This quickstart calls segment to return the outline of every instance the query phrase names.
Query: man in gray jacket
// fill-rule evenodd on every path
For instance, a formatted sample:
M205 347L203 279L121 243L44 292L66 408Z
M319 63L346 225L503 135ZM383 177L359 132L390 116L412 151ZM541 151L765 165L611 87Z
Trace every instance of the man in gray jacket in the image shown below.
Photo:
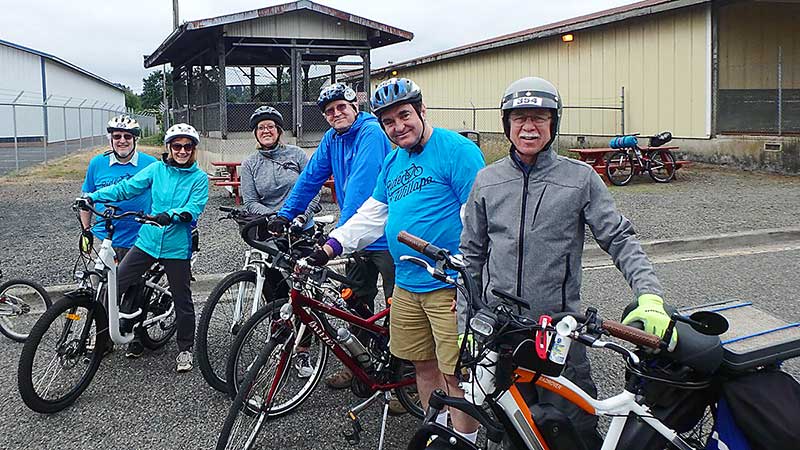
M580 312L581 265L585 228L587 224L598 243L609 254L633 290L639 304L623 322L641 321L647 330L662 337L669 321L661 297L663 290L638 240L631 222L618 211L604 183L590 166L582 162L557 155L552 145L557 134L562 110L561 98L555 86L543 79L531 77L515 81L505 91L501 104L504 133L511 142L510 155L479 171L464 210L460 249L486 301L495 300L492 289L508 292L530 301L530 317L564 311ZM597 395L583 345L573 345L563 374L591 395ZM538 401L552 403L569 415L579 432L594 433L596 419L555 394L539 390ZM531 388L530 397L535 398L537 393Z

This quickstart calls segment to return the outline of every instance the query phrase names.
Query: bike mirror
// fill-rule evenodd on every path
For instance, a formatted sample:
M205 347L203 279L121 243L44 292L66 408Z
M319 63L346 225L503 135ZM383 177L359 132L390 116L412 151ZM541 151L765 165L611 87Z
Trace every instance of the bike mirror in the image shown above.
M729 328L729 324L726 318L720 314L709 311L698 311L690 315L689 320L685 321L700 333L712 336L717 336L726 332Z

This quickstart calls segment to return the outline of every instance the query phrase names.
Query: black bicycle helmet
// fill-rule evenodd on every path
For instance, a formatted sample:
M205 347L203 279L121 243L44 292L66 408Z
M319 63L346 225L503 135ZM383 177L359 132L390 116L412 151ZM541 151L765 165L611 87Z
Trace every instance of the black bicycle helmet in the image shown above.
M351 103L356 102L356 92L348 86L342 83L337 83L324 87L321 91L318 98L317 103L320 109L324 112L327 105L332 102L338 100L344 100Z
M282 115L278 110L270 106L261 106L254 111L250 117L249 122L251 130L255 130L260 122L266 120L272 120L278 128L284 129L284 124Z

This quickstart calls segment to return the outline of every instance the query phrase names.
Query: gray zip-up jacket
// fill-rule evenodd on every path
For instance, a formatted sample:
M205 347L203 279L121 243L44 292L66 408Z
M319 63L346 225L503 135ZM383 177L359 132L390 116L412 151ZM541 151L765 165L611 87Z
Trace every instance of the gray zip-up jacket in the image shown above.
M510 292L531 302L530 317L537 318L542 314L564 311L579 312L582 258L585 230L587 224L600 247L608 253L637 296L647 293L662 295L662 288L635 234L632 223L618 211L608 190L599 176L589 165L579 161L559 156L550 148L541 152L527 174L518 161L508 156L481 170L478 174L465 207L460 249L485 299L493 301L492 289ZM459 325L462 330L464 308L461 304Z
M251 155L242 162L240 171L241 191L245 210L251 213L261 215L277 212L281 207L291 191L301 172L308 162L308 158L302 149L292 145L280 144L273 149L266 151L260 149ZM310 203L305 211L306 221L312 218L314 214L322 210L319 204L320 198L319 192Z

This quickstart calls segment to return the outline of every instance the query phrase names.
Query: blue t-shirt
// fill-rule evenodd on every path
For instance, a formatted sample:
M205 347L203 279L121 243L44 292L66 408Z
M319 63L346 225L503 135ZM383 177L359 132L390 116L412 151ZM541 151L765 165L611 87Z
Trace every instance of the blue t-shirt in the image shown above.
M109 165L113 157L111 153L97 155L90 161L82 188L82 192L91 193L108 186L116 184L123 180L129 179L149 165L156 162L156 158L141 152L137 151L131 161L124 164L116 163ZM114 221L115 229L114 233L113 246L127 249L131 248L136 240L141 225L130 218ZM128 200L123 200L111 203L120 208L121 212L130 211L143 211L150 214L150 195L149 191ZM92 233L99 239L105 239L107 235L103 221L98 220L92 228ZM98 203L95 207L100 211L104 210L104 205Z
M398 232L405 230L455 254L458 250L462 224L460 217L461 206L466 202L477 173L485 165L481 151L473 142L457 133L444 129L434 128L431 136L421 153L411 154L406 149L398 148L385 158L372 198L388 205L388 216L385 229L385 235L396 266L396 284L403 289L417 293L428 292L449 286L433 278L423 269L409 262L399 260L403 254L426 258L411 248L397 241Z

